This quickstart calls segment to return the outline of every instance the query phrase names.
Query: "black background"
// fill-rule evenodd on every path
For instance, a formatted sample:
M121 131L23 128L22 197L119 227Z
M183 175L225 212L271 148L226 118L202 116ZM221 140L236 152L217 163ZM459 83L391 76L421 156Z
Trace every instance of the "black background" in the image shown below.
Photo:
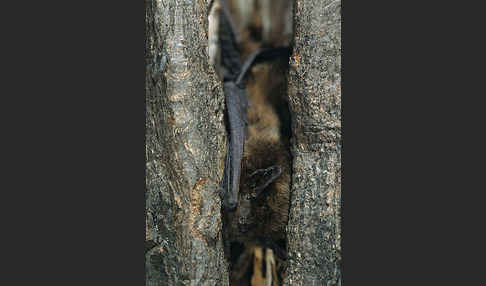
M7 262L2 277L17 286L27 283L58 285L144 285L145 189L144 5L142 1L42 2L30 4L19 2L17 7L1 8L11 18L3 18L3 61L2 91L3 162L2 187L4 258ZM484 47L475 40L483 38L482 24L477 22L483 10L461 3L413 1L346 1L342 0L343 210L343 285L485 285L481 271L484 251L475 248L483 245L482 199L472 196L484 192L482 141L483 104L474 100L484 98L482 58Z

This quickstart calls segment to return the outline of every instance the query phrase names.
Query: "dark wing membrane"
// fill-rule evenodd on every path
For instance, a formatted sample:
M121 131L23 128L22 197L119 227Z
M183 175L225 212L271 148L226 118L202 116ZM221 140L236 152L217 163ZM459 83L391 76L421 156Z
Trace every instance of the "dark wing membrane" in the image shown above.
M271 48L260 50L255 51L249 56L245 62L242 67L239 75L236 81L236 85L240 86L243 84L243 80L250 69L254 64L263 63L261 62L271 61L275 59L283 57L284 58L288 58L290 54L291 50L289 47L278 47L276 48Z
M246 123L246 115L248 103L247 92L246 87L240 87L236 86L235 81L242 69L241 55L237 45L236 37L237 33L234 24L230 18L226 4L222 0L223 10L220 15L220 20L219 35L221 51L221 58L223 74L223 86L225 97L227 116L229 128L229 148L227 154L224 174L223 187L225 191L224 202L225 209L233 209L237 206L241 169L241 162L243 153Z

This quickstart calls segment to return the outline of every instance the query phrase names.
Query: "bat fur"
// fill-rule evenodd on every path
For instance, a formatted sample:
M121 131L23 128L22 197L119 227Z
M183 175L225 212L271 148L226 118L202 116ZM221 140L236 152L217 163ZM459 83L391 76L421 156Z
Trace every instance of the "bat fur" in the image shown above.
M290 50L288 46L278 46L282 43L289 43L288 37L280 32L281 37L273 43L266 43L262 37L264 31L262 17L265 13L254 12L252 18L246 22L246 28L240 25L241 18L235 17L237 26L242 27L240 33L242 40L239 46L243 63L242 71L235 83L240 84L247 77L246 85L248 90L248 96L249 106L246 114L247 124L247 135L245 139L240 179L240 185L236 210L224 213L225 237L227 248L238 243L246 250L251 249L255 243L262 243L276 254L275 258L279 265L278 272L279 276L283 276L286 256L286 226L288 221L291 159L289 150L290 122L286 96L287 92L286 72L288 68L288 58ZM242 260L241 256L231 254L232 250L227 250L230 254L230 261L237 263L232 269L232 273L240 271L238 264ZM235 7L235 1L230 1L228 7ZM262 1L249 1L260 6Z
M209 30L217 30L216 40L210 36L210 60L223 80L227 112L229 141L223 184L225 190L223 203L225 207L224 218L224 233L226 246L237 243L243 245L244 255L231 255L230 259L233 265L232 277L244 272L248 252L255 257L255 244L262 246L276 253L277 264L282 266L286 256L286 227L288 218L290 178L289 125L289 115L286 99L286 80L285 76L288 66L289 45L291 33L290 1L264 0L215 0L209 16L210 21ZM268 280L258 278L255 268L252 278L232 279L241 283L232 285L278 285L275 279L268 284ZM284 271L279 267L278 273L281 277ZM211 20L212 15L219 18ZM226 253L232 252L226 248Z
M277 273L278 263L275 259L272 249L259 245L253 245L248 247L247 247L236 263L236 267L237 271L232 272L231 279L231 286L275 286L280 285L281 277L279 277Z

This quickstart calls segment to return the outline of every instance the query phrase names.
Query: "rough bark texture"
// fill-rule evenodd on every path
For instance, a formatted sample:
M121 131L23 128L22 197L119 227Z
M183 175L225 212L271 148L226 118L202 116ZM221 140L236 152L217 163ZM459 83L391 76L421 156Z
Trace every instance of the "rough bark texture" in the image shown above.
M145 53L146 73L145 85L146 101L146 244L145 252L146 264L146 285L228 285L227 263L224 258L221 229L222 223L220 210L221 204L218 187L223 173L226 144L224 124L224 98L221 85L213 69L208 63L207 42L207 12L210 0L146 0L146 49Z
M296 0L294 8L295 14L295 42L289 74L289 93L293 135L292 144L293 168L291 202L288 227L289 261L284 285L342 285L341 266L341 239L340 220L341 186L341 82L340 74L341 66L341 2L333 0Z

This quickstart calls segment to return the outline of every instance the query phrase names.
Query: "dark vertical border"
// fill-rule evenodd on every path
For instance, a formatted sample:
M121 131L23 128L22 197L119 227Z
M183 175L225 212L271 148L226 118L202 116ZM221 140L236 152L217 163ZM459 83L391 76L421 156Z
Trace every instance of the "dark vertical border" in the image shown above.
M406 178L401 174L407 168L405 164L401 166L403 151L408 149L406 141L400 141L404 138L403 119L405 105L401 105L405 98L403 93L404 79L409 78L402 70L401 58L406 52L394 42L404 43L401 39L403 30L400 16L396 15L398 8L385 3L347 1L345 6L341 0L342 18L342 134L343 141L342 158L342 199L343 209L342 231L343 269L346 264L346 275L343 271L343 285L400 285L412 277L409 265L414 263L404 249L411 243L407 238L403 217L408 211L402 208L406 205L407 197ZM343 19L346 10L346 20Z
M80 68L84 70L80 76L79 82L71 86L71 91L81 85L84 92L74 99L84 102L79 106L82 123L79 129L87 142L79 144L78 149L83 152L79 177L82 187L73 194L73 203L79 204L80 218L76 225L78 236L73 242L73 250L76 254L73 266L76 270L68 281L83 281L83 285L145 285L144 253L145 225L145 149L145 145L144 43L144 29L145 1L95 1L91 7L78 11L78 5L86 5L78 2L71 7L73 13L80 13L77 36L82 38L83 48L73 53L73 57L81 56ZM77 180L70 183L74 185L80 184Z
M13 282L1 284L50 285L145 285L144 262L144 193L145 183L144 128L145 124L144 67L144 1L100 1L60 2L22 3L18 9L3 9L7 14L21 12L17 17L12 17L8 29L19 29L16 40L4 39L3 43L17 46L21 54L7 53L7 57L15 61L16 70L11 69L11 75L20 77L13 89L2 94L20 102L9 107L14 113L11 118L12 124L27 121L14 129L25 138L3 134L4 138L14 139L18 149L9 149L18 165L13 171L21 176L8 187L1 187L2 191L19 197L7 203L15 208L11 217L22 221L12 223L17 230L4 229L3 233L13 237L18 245L8 244L13 253L12 258L7 260L10 266L19 266L20 273L13 277ZM25 279L34 280L29 283L18 283Z
M346 225L343 229L343 261L346 266L345 285L473 285L474 273L479 265L467 256L483 257L470 245L478 235L469 235L469 228L476 230L469 222L479 217L470 210L483 209L476 203L484 201L472 197L468 190L484 190L482 182L470 187L475 167L465 161L477 158L478 154L471 149L478 142L482 142L480 149L484 150L484 141L469 138L485 128L483 119L479 128L469 128L478 122L474 114L483 114L484 104L474 102L472 97L483 98L484 88L474 89L475 79L484 74L482 61L476 71L467 65L480 63L474 51L479 48L480 54L484 54L484 45L475 42L483 31L477 31L483 10L478 7L442 2L409 1L405 2L379 1L346 1L346 23L343 16L343 48L342 68L346 70L345 81L343 72L342 106L347 117L343 125L343 165L346 161L346 177L343 170L343 203L346 196Z

